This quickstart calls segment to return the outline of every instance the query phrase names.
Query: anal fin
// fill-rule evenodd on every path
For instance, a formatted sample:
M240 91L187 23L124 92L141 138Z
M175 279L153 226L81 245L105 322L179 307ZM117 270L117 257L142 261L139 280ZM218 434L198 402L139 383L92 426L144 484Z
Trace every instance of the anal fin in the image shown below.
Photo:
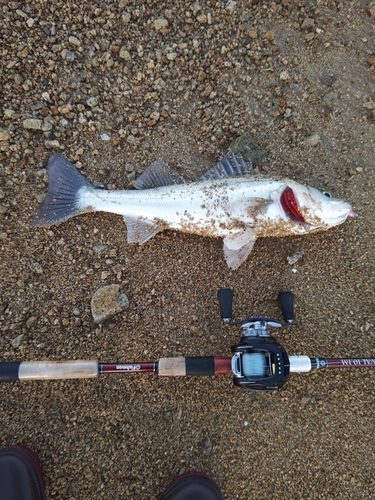
M161 228L156 224L150 221L145 220L137 218L127 217L125 215L124 219L127 227L127 239L128 243L137 243L142 244L146 242L150 239L156 234L161 231Z

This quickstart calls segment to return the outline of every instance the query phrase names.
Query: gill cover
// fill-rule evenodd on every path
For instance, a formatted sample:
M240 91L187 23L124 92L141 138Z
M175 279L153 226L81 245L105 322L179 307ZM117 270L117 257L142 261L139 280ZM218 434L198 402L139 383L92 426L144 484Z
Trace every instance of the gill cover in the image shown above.
M316 228L318 227L327 228L335 226L343 222L348 217L352 210L352 208L350 204L338 198L328 197L321 191L312 187L302 185L293 181L286 181L287 187L280 197L280 202L287 215L293 220Z

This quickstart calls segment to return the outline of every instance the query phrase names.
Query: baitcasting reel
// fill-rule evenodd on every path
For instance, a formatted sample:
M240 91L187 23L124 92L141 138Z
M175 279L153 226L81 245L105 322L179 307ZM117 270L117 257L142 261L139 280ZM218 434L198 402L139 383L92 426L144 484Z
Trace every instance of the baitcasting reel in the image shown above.
M242 336L239 344L234 345L230 348L233 354L232 361L233 381L236 386L261 391L270 391L280 389L288 379L290 374L290 359L285 350L269 332L267 327L291 326L294 320L294 313L293 309L294 299L292 292L287 291L279 293L278 297L280 302L285 323L281 323L274 319L260 316L247 318L241 321L232 321L232 313L233 291L228 288L221 288L218 293L221 317L225 325L242 325Z

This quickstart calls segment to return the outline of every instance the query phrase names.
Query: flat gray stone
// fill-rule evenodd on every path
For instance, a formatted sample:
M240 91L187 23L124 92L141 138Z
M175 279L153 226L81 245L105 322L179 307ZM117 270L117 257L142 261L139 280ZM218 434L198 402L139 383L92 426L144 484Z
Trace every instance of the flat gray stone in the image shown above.
M35 119L31 118L33 119L25 119L23 123L23 127L27 129L29 129L40 130L42 127L43 121L39 119Z
M116 314L128 308L129 306L129 301L126 295L120 292L120 287L116 284L111 284L103 287L97 290L94 294L91 301L91 310L93 317L95 323L101 323L112 317Z
M250 139L245 136L241 136L237 138L230 144L229 149L231 151L236 155L241 155L244 161L247 162L251 161L254 167L258 166L263 158L268 155L267 151L251 141Z

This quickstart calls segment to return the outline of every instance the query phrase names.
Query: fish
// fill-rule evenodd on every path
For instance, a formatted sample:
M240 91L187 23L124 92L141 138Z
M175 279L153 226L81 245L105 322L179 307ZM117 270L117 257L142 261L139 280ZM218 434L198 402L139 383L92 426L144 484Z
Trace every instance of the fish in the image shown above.
M230 269L236 269L246 260L258 237L297 235L326 230L342 223L348 218L355 215L350 204L312 187L305 186L289 179L276 180L255 178L251 162L245 163L241 156L224 155L221 160L193 182L186 182L162 160L154 161L134 182L134 189L112 191L94 187L64 155L55 154L50 157L48 164L48 192L33 215L33 225L40 227L47 227L67 220L72 217L91 212L103 211L122 215L127 227L127 242L143 244L162 230L176 230L197 235L224 238L224 257Z

